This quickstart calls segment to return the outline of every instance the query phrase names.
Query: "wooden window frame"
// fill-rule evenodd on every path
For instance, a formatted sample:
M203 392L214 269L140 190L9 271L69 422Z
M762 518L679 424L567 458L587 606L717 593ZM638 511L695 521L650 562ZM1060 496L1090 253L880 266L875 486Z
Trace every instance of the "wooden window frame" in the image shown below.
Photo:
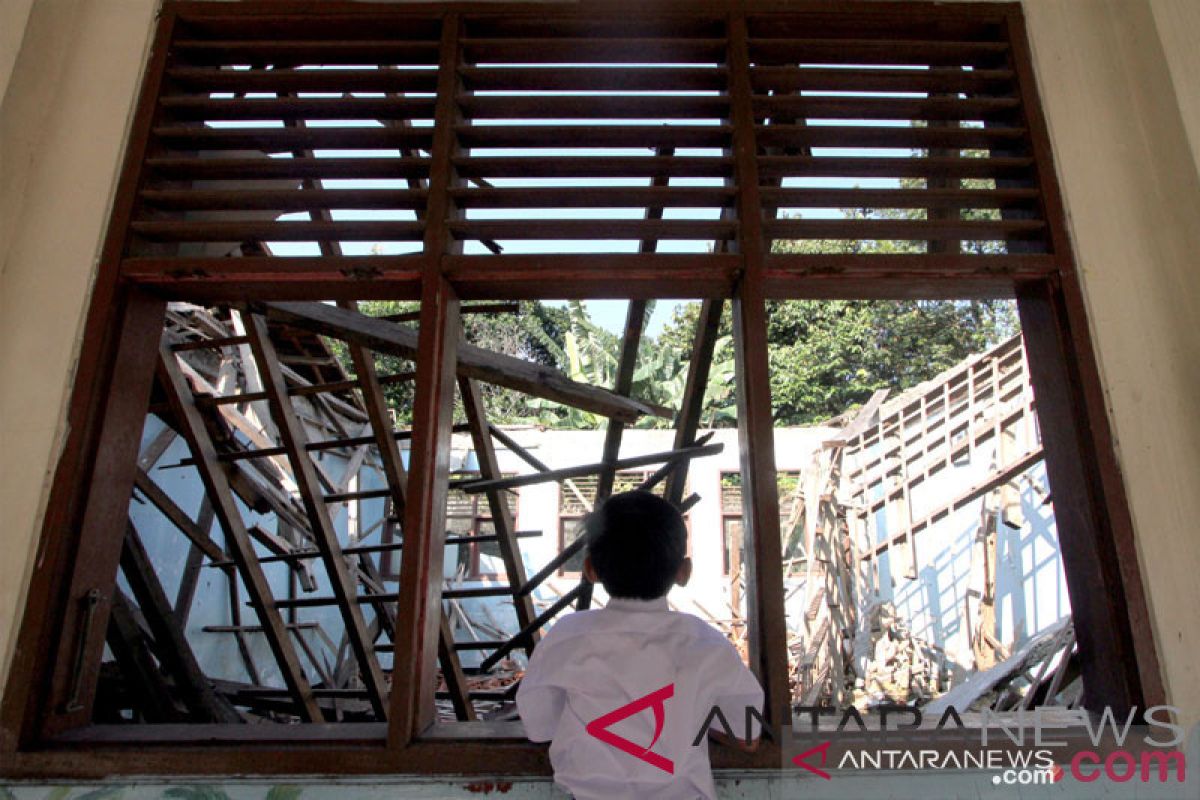
M784 3L717 1L656 3L654 14L714 13L726 18L737 220L735 245L700 259L647 253L616 257L523 257L489 261L460 253L445 224L450 209L458 23L468 13L595 15L639 13L639 4L600 0L585 10L532 5L460 4L386 7L299 1L290 3L167 2L162 9L139 99L91 300L68 415L69 437L56 469L0 715L0 773L7 777L92 779L116 774L341 774L412 773L545 774L550 770L545 748L524 741L516 730L503 739L488 738L470 723L432 726L440 581L417 581L433 567L440 576L443 522L460 299L595 297L638 299L673 296L685 284L690 296L732 300L746 530L750 662L767 691L769 718L789 694L766 332L766 300L792 298L1016 297L1027 342L1063 556L1090 702L1125 709L1163 703L1164 693L1134 539L1047 133L1037 94L1020 4L855 3L850 11L820 2L786 4L787 13L878 15L943 22L985 19L1004 29L1022 99L1049 244L1047 253L987 257L932 253L918 257L773 255L765 245L749 71L747 14L780 11ZM412 681L391 691L389 723L289 726L139 726L119 731L78 727L59 644L79 637L78 591L113 577L105 559L89 559L98 534L124 517L133 477L126 469L92 469L101 453L106 465L132 464L144 414L166 295L205 301L256 298L419 298L421 328L406 527L400 602L410 621L397 632L395 659L411 667ZM281 12L303 15L436 15L443 23L423 255L383 261L371 280L343 272L337 258L272 265L250 258L234 269L228 261L205 275L181 275L167 259L125 257L173 29L180 16L214 19ZM769 743L754 754L718 750L715 766L779 768L779 748ZM548 281L546 268L570 266Z

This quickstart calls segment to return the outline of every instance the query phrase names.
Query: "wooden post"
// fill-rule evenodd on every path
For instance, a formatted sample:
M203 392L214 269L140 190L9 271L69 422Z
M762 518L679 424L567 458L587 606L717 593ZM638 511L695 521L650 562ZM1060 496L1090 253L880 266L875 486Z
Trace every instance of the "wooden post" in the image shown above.
M751 665L765 689L766 718L772 723L789 724L791 719L778 719L782 709L790 708L786 626L774 448L767 341L766 299L764 289L764 248L749 67L748 38L745 18L740 12L729 16L729 66L740 223L738 244L744 263L743 277L735 290L733 307L740 456L743 490L742 495L746 542L748 638Z

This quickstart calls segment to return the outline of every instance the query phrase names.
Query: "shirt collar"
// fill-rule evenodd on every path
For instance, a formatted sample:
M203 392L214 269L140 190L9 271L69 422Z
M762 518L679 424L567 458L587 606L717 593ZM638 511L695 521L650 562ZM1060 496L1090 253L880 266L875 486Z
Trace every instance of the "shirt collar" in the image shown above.
M620 611L635 612L668 611L669 607L666 595L658 598L646 600L631 598L620 598L610 597L606 608Z

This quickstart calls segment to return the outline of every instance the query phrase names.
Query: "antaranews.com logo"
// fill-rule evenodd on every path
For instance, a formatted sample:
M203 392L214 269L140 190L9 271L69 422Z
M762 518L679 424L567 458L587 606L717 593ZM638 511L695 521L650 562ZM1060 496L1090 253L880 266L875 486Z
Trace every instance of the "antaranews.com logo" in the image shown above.
M768 737L780 742L784 768L833 782L838 772L891 771L991 771L991 782L998 786L1031 786L1056 783L1068 779L1087 785L1104 781L1120 784L1132 782L1182 785L1187 781L1186 731L1174 722L1179 710L1169 706L1152 706L1138 719L1136 708L1122 718L1107 708L1097 718L1081 713L1065 718L1061 709L1038 709L1001 714L986 712L970 715L970 726L956 708L948 706L931 727L920 708L901 706L877 708L866 718L855 708L799 707L794 726L771 726L754 707L747 707L738 732L718 706L713 706L697 729L692 746L705 746L711 726L731 738L740 738L757 722ZM594 719L587 726L588 734L629 756L645 762L669 774L674 774L674 762L654 749L663 731L675 685L669 684ZM654 732L650 742L635 742L611 731L613 725L641 713L653 714Z

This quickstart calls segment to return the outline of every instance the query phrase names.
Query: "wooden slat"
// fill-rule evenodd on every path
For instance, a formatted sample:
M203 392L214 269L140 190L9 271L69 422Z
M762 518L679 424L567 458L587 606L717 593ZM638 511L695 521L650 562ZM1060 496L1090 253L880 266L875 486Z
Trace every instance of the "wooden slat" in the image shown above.
M642 69L635 67L590 67L557 65L552 67L463 66L458 70L464 86L471 91L666 91L723 91L727 83L726 70L721 67L656 67L652 69Z
M1018 146L1027 136L1027 131L1022 127L948 128L898 126L858 126L824 125L818 126L774 124L756 126L758 146L799 147L875 148L929 148L938 147L962 149L975 148L985 149L1003 147L1010 150Z
M292 221L277 222L267 221L222 221L218 222L173 220L159 221L143 221L131 222L130 231L150 240L171 242L202 241L231 242L254 241L305 241L328 240L357 241L420 241L424 231L424 223L403 221L356 221L318 222Z
M236 65L271 63L284 66L307 65L356 65L370 63L406 65L435 64L437 59L437 42L395 40L311 41L283 41L270 39L228 40L211 41L196 39L176 39L171 46L174 52L189 64Z
M751 69L751 81L754 92L842 91L867 92L919 92L992 93L1011 89L1014 81L1014 72L1006 69L981 69L965 71L958 67L902 70L890 69L840 69L793 66L760 66Z
M726 177L732 174L732 160L728 158L701 156L682 156L666 157L644 156L568 156L551 158L520 156L473 156L454 158L454 166L462 177L509 178L564 178L671 177Z
M730 127L722 125L547 125L525 126L503 125L470 125L456 126L456 132L462 145L469 148L537 148L541 147L580 148L722 147L727 145L731 134Z
M204 190L159 190L150 189L140 192L144 203L166 210L220 210L224 211L257 210L298 211L318 209L415 209L424 207L426 194L424 190L351 189L323 190L276 190L254 189Z
M466 94L459 97L459 104L468 119L644 119L713 119L728 116L728 99L719 95L550 95L531 95L523 96Z
M348 95L340 98L213 98L202 95L194 96L164 96L159 103L170 120L201 120L205 121L228 120L251 121L274 120L395 120L428 119L432 117L433 103L431 98L415 97L362 98Z
M434 132L429 128L399 127L368 128L362 127L274 128L211 128L161 125L153 128L153 135L162 144L173 149L194 150L237 150L256 149L281 152L285 151L327 149L368 149L427 148Z
M463 40L464 59L469 62L564 63L643 63L649 61L666 63L718 62L724 55L724 40L709 38L557 38L512 38L492 39L472 38Z
M1034 160L1026 157L953 158L922 157L908 158L884 157L774 156L759 156L759 176L764 179L778 179L786 177L842 177L915 178L936 176L968 178L1028 177Z
M642 414L658 414L658 410L639 401L620 397L604 389L575 382L547 367L464 344L457 347L457 367L459 374L598 413L633 420ZM272 317L298 327L360 344L373 350L411 359L419 353L417 332L402 326L318 303L269 303L267 307Z
M195 90L242 93L253 92L385 92L396 93L433 91L436 86L436 71L417 70L333 68L319 70L275 69L228 70L183 66L167 69L166 74L175 84Z
M226 158L160 157L148 158L145 165L152 175L173 180L251 180L312 178L317 179L406 179L428 177L429 158L409 157L359 158L295 158L283 159L234 157Z
M158 363L159 381L166 393L174 415L197 462L196 466L226 538L226 544L237 565L251 601L282 675L295 702L298 715L305 721L320 722L323 716L312 695L311 687L289 638L283 620L273 602L270 586L258 562L254 548L236 503L226 475L216 458L216 453L188 384L169 349L162 347Z
M1004 42L962 42L927 40L815 39L758 38L750 41L749 58L755 64L766 65L804 63L882 64L892 65L909 64L939 66L998 66L1009 49Z
M735 222L722 220L680 220L569 219L563 220L537 219L513 219L509 220L473 220L451 223L449 227L454 236L463 239L521 240L532 239L563 240L653 240L672 239L695 240L717 240L733 237L737 226Z
M734 190L726 187L686 187L661 185L645 187L552 187L468 188L451 190L451 194L459 208L600 208L623 207L696 207L726 206L733 202ZM657 180L666 181L664 175Z
M754 96L753 103L756 118L769 117L820 119L877 120L1013 120L1021 107L1016 98L906 98L861 96L849 97L838 97L785 94L786 95Z
M765 234L772 239L888 239L913 240L937 238L984 240L1002 240L1010 238L1031 238L1045 231L1045 223L1040 220L920 220L872 219L789 219L768 220L764 226Z
M928 208L951 209L1025 207L1035 204L1039 196L1036 189L825 189L763 187L759 193L766 203L779 208Z

